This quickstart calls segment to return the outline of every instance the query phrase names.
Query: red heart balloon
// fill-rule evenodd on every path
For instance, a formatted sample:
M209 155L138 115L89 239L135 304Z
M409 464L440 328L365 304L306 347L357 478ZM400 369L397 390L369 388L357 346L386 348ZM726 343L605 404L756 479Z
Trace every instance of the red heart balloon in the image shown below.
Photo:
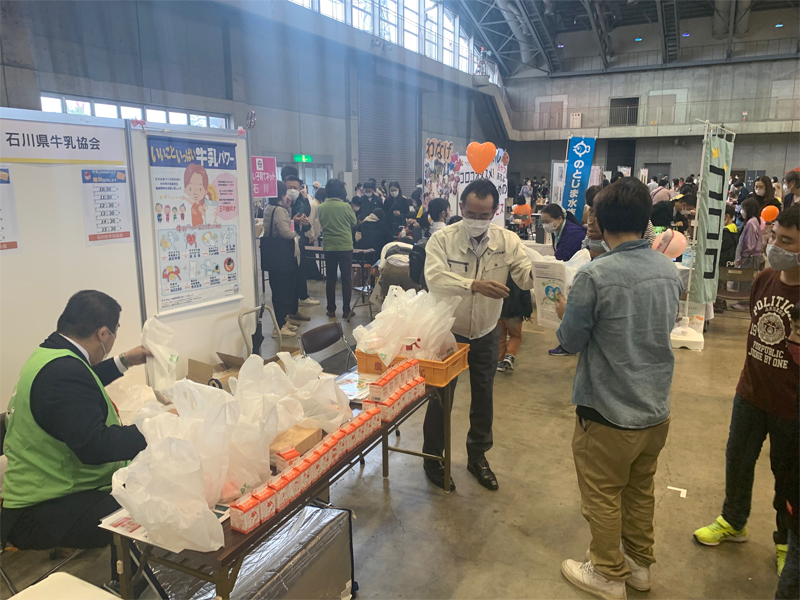
M497 150L495 145L491 142L487 142L480 144L476 142L472 142L468 145L466 153L469 163L477 174L482 174L494 160Z

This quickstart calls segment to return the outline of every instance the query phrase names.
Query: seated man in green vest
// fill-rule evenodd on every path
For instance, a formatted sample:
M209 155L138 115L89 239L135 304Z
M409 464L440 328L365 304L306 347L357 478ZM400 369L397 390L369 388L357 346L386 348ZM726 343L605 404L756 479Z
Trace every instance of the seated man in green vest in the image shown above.
M130 366L143 364L150 353L141 346L106 360L115 342L121 308L113 298L99 291L85 290L72 296L57 323L57 332L50 335L34 352L23 367L7 411L7 432L3 448L8 460L2 491L3 504L0 531L3 547L8 542L21 549L98 548L111 544L112 534L97 527L100 520L120 508L110 493L112 475L146 447L146 441L136 426L121 426L117 412L104 387L122 375Z

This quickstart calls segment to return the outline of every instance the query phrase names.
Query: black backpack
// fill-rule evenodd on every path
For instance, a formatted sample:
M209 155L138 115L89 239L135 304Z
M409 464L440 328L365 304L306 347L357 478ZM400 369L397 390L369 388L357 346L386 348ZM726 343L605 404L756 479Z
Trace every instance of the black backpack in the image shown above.
M428 239L426 238L421 240L413 246L409 255L409 276L414 282L420 285L425 289L427 289L424 277L424 269L426 257L426 246Z

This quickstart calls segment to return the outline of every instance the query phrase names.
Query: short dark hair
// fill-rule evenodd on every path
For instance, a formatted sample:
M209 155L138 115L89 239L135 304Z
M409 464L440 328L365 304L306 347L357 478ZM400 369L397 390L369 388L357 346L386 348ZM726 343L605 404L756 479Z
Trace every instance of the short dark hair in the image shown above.
M299 174L298 170L295 166L287 165L281 168L281 180L284 181L290 176L295 176L296 178Z
M668 177L664 177L658 182L660 184L658 185L665 188L669 187L669 179Z
M499 193L495 185L488 179L476 179L465 187L461 195L460 200L461 204L465 204L469 195L474 193L478 198L483 199L491 195L493 199L493 209L496 210L499 205Z
M402 189L398 181L393 181L388 184L388 185L387 189L391 189L393 187L397 188L399 192L398 197L403 197L403 194Z
M684 194L681 198L677 199L680 202L682 202L690 206L695 207L697 206L697 198L696 193L692 192L690 193Z
M386 215L385 211L381 208L375 208L372 212L372 214L376 215L380 221L386 221Z
M791 320L794 321L800 321L800 302L795 304L791 311L790 316Z
M725 215L732 217L730 218L735 218L736 212L736 210L734 206L726 204L725 213Z
M515 198L515 201L514 201L516 205L522 206L527 204L527 202L524 196L520 195Z
M777 224L783 227L800 229L800 204L794 204L781 213L780 213L776 220Z
M633 177L623 177L602 190L597 194L594 204L594 210L600 229L614 233L629 232L641 233L646 230L652 209L652 202L649 191L645 184Z
M788 171L784 176L784 181L788 184L793 184L793 186L800 186L800 172L796 171Z
M302 184L302 180L296 175L287 175L287 176L282 178L282 179L284 183L293 182L297 182L301 184Z
M611 183L615 183L618 180L624 177L623 173L619 171L617 171L612 174Z
M740 188L744 186L744 183L740 180L738 180L733 183L734 187Z
M658 180L659 179L655 176L654 176L650 178L652 182L657 182Z
M315 193L315 198L318 202L323 203L327 198L326 188L319 188Z
M681 194L689 194L694 192L694 186L690 184L683 184L680 189L679 192Z
M268 203L273 206L277 206L282 198L286 195L288 189L286 185L283 181L277 181L277 196L268 199Z
M105 293L94 290L83 290L73 295L69 300L57 323L57 332L66 336L79 339L86 339L102 327L107 327L112 333L116 333L121 311L121 307L115 300Z
M602 190L602 186L597 185L595 186L591 186L586 190L585 195L585 205L592 208L594 199L598 192Z
M432 221L436 222L440 219L442 215L447 211L449 207L449 201L443 198L437 198L430 201L428 207L428 213Z
M418 178L417 181L417 185L419 185L423 183L423 179L422 178Z
M362 183L358 182L355 187L356 190L362 188Z
M343 182L337 179L331 179L326 183L325 190L328 198L334 198L342 200L346 200L347 199L345 187Z
M350 203L356 205L359 207L363 206L362 205L362 198L359 196L354 196L350 201Z
M463 219L464 218L459 215L453 215L448 219L447 224L450 225L462 221Z
M566 218L565 212L561 206L557 204L546 204L542 210L542 214L546 214L552 218Z
M375 183L370 180L370 181L365 182L363 185L363 189L373 189L373 191L376 187Z

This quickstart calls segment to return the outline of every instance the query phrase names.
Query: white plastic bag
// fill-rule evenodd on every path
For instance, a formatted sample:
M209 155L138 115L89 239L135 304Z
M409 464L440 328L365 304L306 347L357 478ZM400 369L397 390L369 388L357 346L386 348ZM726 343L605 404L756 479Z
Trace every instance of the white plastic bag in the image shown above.
M193 444L186 440L169 437L154 441L132 461L130 465L115 472L112 478L112 495L137 523L143 526L153 543L173 552L178 552L188 549L204 552L213 551L221 547L224 541L222 526L215 515L208 507L204 499L204 479L201 459Z
M289 394L289 398L297 400L302 407L304 419L299 425L309 428L320 428L329 433L339 428L343 423L352 418L352 412L349 406L349 401L346 395L331 377L320 379L322 368L317 362L310 358L301 356L293 358L290 353L278 353L278 358L284 366L287 379L296 389Z
M147 358L145 367L148 381L154 390L168 397L170 396L169 390L173 385L176 379L176 370L179 357L177 351L170 347L174 335L174 331L155 317L151 317L145 322L142 332L142 345L154 355Z
M153 390L150 386L140 384L135 382L135 378L129 374L118 379L106 387L106 391L117 410L121 421L123 425L128 425L133 424L136 416L139 412L141 408L150 403L158 401Z

